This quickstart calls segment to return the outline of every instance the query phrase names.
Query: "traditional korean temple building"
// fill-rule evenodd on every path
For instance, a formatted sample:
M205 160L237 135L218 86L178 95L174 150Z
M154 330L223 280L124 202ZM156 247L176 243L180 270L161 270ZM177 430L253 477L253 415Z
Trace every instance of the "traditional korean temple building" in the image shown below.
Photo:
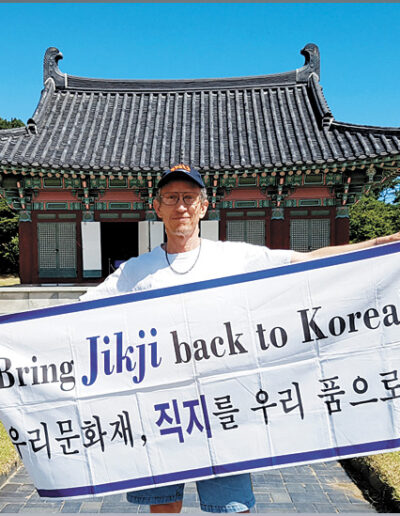
M206 220L201 222L201 234L208 238L246 241L271 247L309 250L326 245L347 243L349 235L348 207L373 185L400 172L400 129L357 125L336 121L324 97L320 83L320 57L317 45L309 44L301 51L306 63L296 70L270 75L234 78L171 80L111 80L77 77L61 72L57 63L63 57L57 48L48 48L44 58L44 85L38 106L26 127L0 131L0 193L20 215L20 274L22 283L98 282L123 260L147 251L159 244L164 239L163 224L157 220L152 203L158 178L164 169L182 162L199 169L208 188L211 203Z

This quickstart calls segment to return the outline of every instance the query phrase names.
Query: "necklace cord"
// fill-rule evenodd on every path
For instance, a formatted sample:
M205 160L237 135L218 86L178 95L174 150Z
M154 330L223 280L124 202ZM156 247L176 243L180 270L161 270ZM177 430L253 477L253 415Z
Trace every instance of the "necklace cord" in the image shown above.
M198 253L195 260L188 270L184 271L179 271L173 268L169 260L167 249L167 245L165 245L164 249L166 260L170 269L176 274L183 275L184 275L190 272L195 266L200 256L201 251L202 239L200 239L200 243Z

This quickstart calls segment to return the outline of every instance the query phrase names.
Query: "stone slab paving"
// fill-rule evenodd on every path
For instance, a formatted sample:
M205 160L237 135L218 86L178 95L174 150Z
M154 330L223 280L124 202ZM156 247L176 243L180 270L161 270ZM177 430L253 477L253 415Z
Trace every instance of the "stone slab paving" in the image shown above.
M355 513L378 512L363 497L360 491L352 482L338 462L330 462L273 470L252 474L253 486L257 502L251 513ZM5 483L0 489L0 513L35 513L39 514L54 513L101 513L148 513L148 506L136 505L127 502L124 494L111 495L92 499L57 500L42 500L36 492L25 469L21 466ZM187 483L185 490L182 513L200 512L198 497L194 483Z

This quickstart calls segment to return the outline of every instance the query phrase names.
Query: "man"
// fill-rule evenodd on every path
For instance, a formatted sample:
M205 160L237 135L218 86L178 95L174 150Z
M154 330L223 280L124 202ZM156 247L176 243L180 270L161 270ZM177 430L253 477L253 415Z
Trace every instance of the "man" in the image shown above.
M205 216L208 206L205 186L198 171L182 163L163 173L158 185L158 193L154 203L155 211L164 224L168 242L156 248L151 252L129 260L123 264L99 286L91 290L80 299L87 300L130 292L159 288L270 268L276 266L318 258L400 240L400 233L356 244L322 248L308 253L303 253L287 250L271 250L265 247L238 242L214 242L201 239L199 235L199 222ZM249 474L241 474L232 476L199 481L197 486L202 510L210 512L248 512L255 502ZM181 512L184 484L128 492L128 500L134 503L149 504L151 513Z

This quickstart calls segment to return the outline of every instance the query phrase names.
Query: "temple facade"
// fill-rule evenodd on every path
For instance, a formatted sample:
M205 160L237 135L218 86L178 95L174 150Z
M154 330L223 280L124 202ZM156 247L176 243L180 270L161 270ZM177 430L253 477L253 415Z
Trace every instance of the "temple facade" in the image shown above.
M357 125L336 121L324 97L320 81L320 57L317 45L308 44L301 51L306 63L298 69L278 74L233 78L170 80L111 80L77 77L61 72L58 63L62 56L58 49L49 47L44 56L44 85L37 108L25 127L0 131L0 193L19 214L20 276L23 284L99 282L127 258L149 251L164 240L164 230L153 209L155 186L163 170L183 161L201 172L208 190L210 206L206 219L201 222L201 235L206 238L244 241L276 248L290 248L301 251L349 242L348 208L373 186L400 172L400 129Z

